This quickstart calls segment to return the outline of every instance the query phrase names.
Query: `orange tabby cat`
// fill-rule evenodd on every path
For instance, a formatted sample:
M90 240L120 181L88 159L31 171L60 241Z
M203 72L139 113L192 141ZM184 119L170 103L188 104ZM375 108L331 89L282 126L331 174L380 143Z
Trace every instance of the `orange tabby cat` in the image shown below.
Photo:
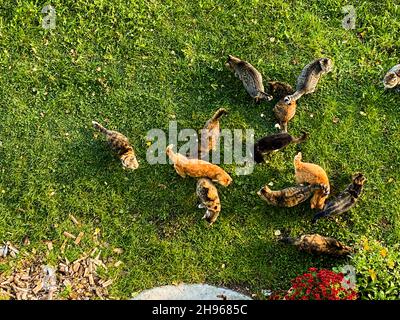
M216 150L217 143L220 136L220 125L219 120L221 116L227 114L227 110L223 108L219 108L214 114L211 119L207 121L201 132L201 142L199 148L199 155L201 159L204 159L208 154L210 150Z
M329 194L330 190L329 180L327 175L325 171L320 166L315 164L302 162L302 155L300 151L294 158L294 162L296 181L299 184L303 183L316 184L322 184L327 186L327 193L322 190L316 190L311 200L311 209L323 209L325 201Z
M203 160L195 159L190 159L183 155L178 153L176 153L172 150L173 146L171 143L166 149L166 153L171 160L174 164L174 168L179 175L184 178L186 175L199 178L202 177L207 177L216 182L224 186L228 186L233 180L223 169L218 166Z

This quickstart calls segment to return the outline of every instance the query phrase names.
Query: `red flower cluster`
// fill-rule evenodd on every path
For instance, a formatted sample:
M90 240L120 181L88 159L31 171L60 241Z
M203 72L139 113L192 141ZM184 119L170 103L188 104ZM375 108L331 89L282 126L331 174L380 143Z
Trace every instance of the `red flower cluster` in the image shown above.
M285 300L353 300L357 299L357 294L355 290L351 289L347 289L341 284L345 276L341 273L336 273L332 271L324 269L318 270L315 268L309 268L309 273L304 274L295 278L292 282L292 286L284 297Z

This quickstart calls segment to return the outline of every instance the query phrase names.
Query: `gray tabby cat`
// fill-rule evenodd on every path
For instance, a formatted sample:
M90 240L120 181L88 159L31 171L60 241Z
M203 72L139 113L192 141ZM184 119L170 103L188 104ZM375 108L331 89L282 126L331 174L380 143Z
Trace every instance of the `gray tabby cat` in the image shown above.
M388 71L385 76L383 81L385 90L386 89L390 89L400 85L400 64L397 64Z
M235 76L239 78L243 83L244 87L251 97L255 99L256 103L260 102L262 100L270 101L274 98L270 95L264 92L264 87L261 73L249 63L231 55L229 55L225 66L234 72Z
M286 96L284 99L285 103L288 104L299 99L302 95L312 93L314 92L319 81L321 76L332 71L333 67L333 61L328 58L321 58L312 62L304 67L300 75L297 80L296 91L294 94Z

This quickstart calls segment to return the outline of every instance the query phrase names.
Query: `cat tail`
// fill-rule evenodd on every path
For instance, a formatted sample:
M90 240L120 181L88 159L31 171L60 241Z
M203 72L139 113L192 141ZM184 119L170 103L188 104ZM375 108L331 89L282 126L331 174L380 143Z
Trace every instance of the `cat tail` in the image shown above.
M300 165L302 160L302 154L300 151L294 158L294 166L296 167Z
M103 126L97 122L96 121L92 121L93 127L97 130L105 134L108 134L109 130L108 130Z
M296 91L294 94L286 96L284 99L284 100L286 104L290 104L293 101L297 101L303 94L304 96L304 91Z
M294 138L293 141L293 143L299 143L303 142L308 138L309 134L307 132L303 131L302 130L303 135L302 136L298 138Z
M291 237L287 236L282 236L277 240L279 241L286 244L295 245L297 244L298 239L296 238Z
M220 117L228 113L226 109L222 108L218 109L212 117L211 120L214 121L219 120Z
M312 220L312 222L313 224L317 222L320 219L324 217L329 215L331 213L327 210L325 210L320 212L316 214L315 214Z

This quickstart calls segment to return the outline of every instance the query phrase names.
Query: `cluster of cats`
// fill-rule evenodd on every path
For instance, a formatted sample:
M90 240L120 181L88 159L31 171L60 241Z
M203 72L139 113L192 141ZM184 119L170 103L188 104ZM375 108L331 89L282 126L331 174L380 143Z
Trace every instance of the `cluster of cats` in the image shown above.
M261 73L250 63L233 56L229 55L225 65L243 84L248 94L254 99L255 103L277 99L273 110L278 121L281 132L264 137L255 143L253 159L255 163L263 163L266 155L282 149L292 143L302 143L309 137L305 131L299 139L288 134L288 123L295 115L298 100L303 96L314 92L321 77L333 70L333 61L328 58L320 58L306 65L298 78L295 91L289 84L277 81L269 81L269 91L265 92ZM328 200L330 193L330 186L329 179L324 169L319 165L302 161L302 155L300 151L294 158L294 164L296 185L280 190L271 190L266 184L257 192L258 196L272 206L285 207L293 207L311 198L310 203L311 209L318 209L311 222L315 223L320 219L340 214L349 210L356 204L362 192L366 177L361 173L354 174L351 183L335 198ZM177 153L173 151L174 145L169 145L166 149L166 154L172 162L178 175L184 178L188 176L197 179L196 192L200 201L199 208L207 209L203 217L211 226L217 219L221 210L221 203L216 185L229 186L233 180L228 173L218 166L202 159L215 149L220 137L220 118L228 112L221 108L208 120L203 128L198 150L197 157ZM296 238L292 238L288 236L280 236L281 241L295 245L301 250L311 253L329 254L335 256L346 256L352 252L352 248L344 245L336 239L315 234L309 234ZM136 170L139 166L134 150L127 137L116 131L109 130L93 120L93 127L103 133L111 146L117 153L124 168ZM400 88L400 63L388 71L383 80L385 89Z

